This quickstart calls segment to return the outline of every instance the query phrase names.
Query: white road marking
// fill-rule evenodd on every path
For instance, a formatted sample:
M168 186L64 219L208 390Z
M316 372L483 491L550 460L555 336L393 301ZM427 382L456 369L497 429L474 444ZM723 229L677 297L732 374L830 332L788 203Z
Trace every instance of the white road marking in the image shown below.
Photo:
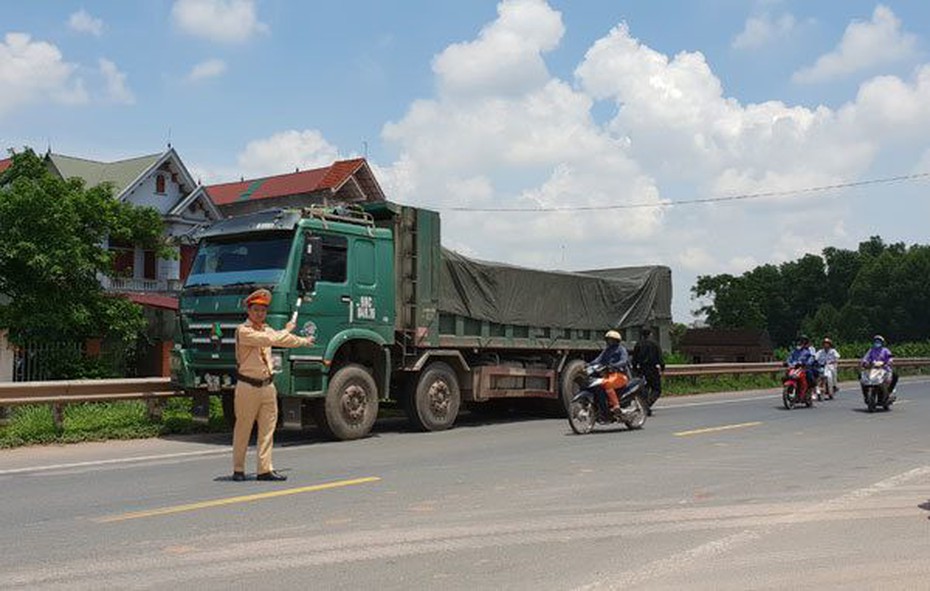
M41 472L79 468L92 467L139 462L156 461L189 457L230 454L230 447L219 449L154 455L119 458L60 464L26 467L14 469L0 470L0 476L5 475Z
M679 408L705 406L726 404L755 401L775 398L779 398L780 394L768 395L743 398L737 398L724 400L674 404L660 404L653 407L659 410L671 410Z

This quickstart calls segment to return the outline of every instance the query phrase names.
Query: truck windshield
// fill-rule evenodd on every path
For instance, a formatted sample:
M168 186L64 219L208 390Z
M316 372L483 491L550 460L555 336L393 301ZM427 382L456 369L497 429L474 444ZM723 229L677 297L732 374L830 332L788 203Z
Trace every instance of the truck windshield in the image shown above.
M278 234L258 237L208 238L201 243L184 287L222 286L252 284L273 285L279 281L286 268L292 241L292 234Z

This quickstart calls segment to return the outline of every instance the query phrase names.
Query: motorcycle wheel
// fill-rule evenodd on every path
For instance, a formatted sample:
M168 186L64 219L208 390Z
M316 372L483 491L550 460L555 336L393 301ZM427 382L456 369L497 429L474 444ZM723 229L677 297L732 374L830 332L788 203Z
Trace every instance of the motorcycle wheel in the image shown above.
M634 396L630 401L629 405L631 414L625 414L624 417L630 417L623 420L623 421L627 428L631 430L636 430L642 428L646 420L647 414L645 404L640 396Z
M571 402L568 411L568 421L573 432L580 435L586 434L591 432L596 422L596 409L591 400L586 398Z
M793 399L794 397L794 386L786 386L783 391L783 403L786 410L792 410L794 403Z
M870 413L874 412L877 405L877 395L874 388L871 388L867 394L867 408Z

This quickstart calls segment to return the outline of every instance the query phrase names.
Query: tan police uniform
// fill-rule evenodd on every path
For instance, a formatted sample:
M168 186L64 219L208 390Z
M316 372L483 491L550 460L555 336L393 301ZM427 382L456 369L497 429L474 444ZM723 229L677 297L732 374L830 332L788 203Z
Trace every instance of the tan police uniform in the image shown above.
M248 320L236 329L236 351L237 371L240 376L236 383L234 404L236 420L233 438L233 452L234 472L244 472L246 452L253 423L258 420L258 475L273 472L272 460L273 434L277 419L277 402L276 389L272 382L271 346L291 348L309 345L309 339L292 334L284 330L275 330L266 324L257 329Z

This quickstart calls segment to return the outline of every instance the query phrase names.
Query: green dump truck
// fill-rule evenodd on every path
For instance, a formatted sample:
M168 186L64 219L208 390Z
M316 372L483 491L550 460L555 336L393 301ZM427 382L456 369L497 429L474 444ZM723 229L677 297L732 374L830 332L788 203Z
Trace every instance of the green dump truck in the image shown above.
M209 396L222 395L224 411L230 416L235 378L235 328L244 320L243 297L260 286L274 292L267 322L279 329L295 316L299 333L316 337L313 348L274 350L275 383L280 397L281 419L285 427L303 427L311 420L334 439L353 439L367 435L376 419L380 402L399 403L414 426L425 431L451 428L463 405L476 406L501 398L539 398L565 402L576 390L584 362L600 350L605 329L622 328L628 341L637 339L642 328L651 327L667 349L670 321L671 271L663 266L608 269L578 273L548 272L473 260L441 247L439 213L384 201L364 205L270 210L218 221L200 234L198 252L180 298L179 326L172 358L172 377L176 387L193 395L202 412Z

